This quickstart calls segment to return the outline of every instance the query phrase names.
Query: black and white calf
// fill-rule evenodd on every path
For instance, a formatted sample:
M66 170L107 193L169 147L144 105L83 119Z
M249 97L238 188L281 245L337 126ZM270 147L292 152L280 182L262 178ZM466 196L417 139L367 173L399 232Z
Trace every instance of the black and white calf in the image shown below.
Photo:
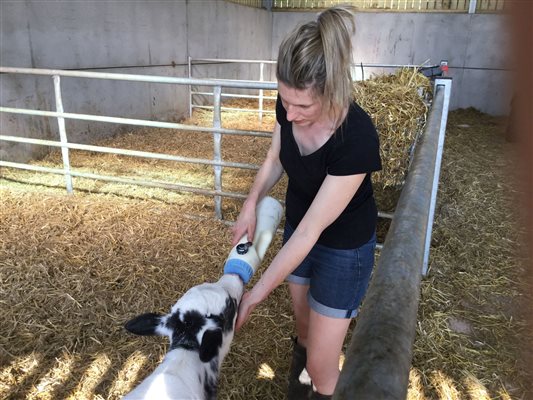
M159 335L168 336L170 340L170 348L162 362L143 382L127 395L123 399L216 399L218 376L222 362L229 350L234 334L234 328L239 304L243 291L243 282L237 275L225 274L215 283L205 283L194 287L187 291L173 306L170 313L164 316L152 313L140 315L126 323L125 327L128 331L140 335Z

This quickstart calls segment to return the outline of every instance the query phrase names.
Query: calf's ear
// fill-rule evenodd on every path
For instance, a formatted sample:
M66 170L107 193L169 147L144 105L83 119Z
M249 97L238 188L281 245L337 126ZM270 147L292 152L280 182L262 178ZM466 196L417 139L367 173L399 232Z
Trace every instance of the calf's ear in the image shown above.
M147 313L138 316L128 321L124 326L126 330L132 333L139 335L156 335L156 327L160 324L161 320L161 315L154 313Z
M211 361L214 357L218 355L220 348L222 344L222 329L211 329L204 332L200 346L199 352L200 360L205 363Z

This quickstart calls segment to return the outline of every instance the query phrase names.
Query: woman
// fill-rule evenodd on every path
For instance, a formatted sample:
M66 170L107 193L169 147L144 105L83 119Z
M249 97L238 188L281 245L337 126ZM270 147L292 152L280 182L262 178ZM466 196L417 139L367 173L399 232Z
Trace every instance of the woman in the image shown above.
M283 246L253 288L242 297L237 322L237 329L241 328L253 309L286 279L289 283L297 334L289 378L288 398L292 400L300 398L329 399L339 378L339 358L351 318L355 317L367 287L374 261L375 233L377 214L370 177L371 172L381 169L378 137L369 116L354 102L350 66L352 59L351 37L355 31L352 7L333 7L319 14L318 19L300 26L285 38L280 47L277 66L278 98L276 109L277 122L268 154L258 173L233 229L233 246L245 234L253 238L256 221L255 210L257 202L275 185L285 170L289 178L286 200L286 221ZM316 391L297 380L305 366Z

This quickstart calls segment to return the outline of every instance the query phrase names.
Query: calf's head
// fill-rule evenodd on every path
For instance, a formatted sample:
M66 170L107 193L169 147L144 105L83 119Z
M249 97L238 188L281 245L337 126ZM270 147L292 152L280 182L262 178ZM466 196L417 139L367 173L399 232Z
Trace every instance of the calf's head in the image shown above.
M202 362L211 362L217 355L220 363L229 350L230 344L233 338L234 328L238 307L243 290L243 284L238 277L224 275L217 283L207 283L193 287L182 296L173 306L170 313L164 315L153 313L148 313L137 316L125 324L125 329L132 333L140 335L157 335L168 336L170 341L170 350L181 348L188 350L197 351Z

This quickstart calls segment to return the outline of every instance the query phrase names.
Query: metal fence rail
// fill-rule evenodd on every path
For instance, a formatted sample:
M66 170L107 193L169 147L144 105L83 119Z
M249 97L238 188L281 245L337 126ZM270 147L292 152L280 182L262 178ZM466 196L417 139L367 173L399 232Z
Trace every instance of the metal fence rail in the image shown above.
M389 230L374 273L346 355L346 360L333 399L338 400L367 399L393 399L402 400L406 399L412 356L412 347L415 336L421 277L421 271L425 262L427 237L433 226L427 222L433 218L431 210L436 200L431 194L438 183L438 172L447 118L447 105L451 88L451 80L437 79L435 85L434 100L425 132L417 148Z
M271 134L258 131L247 131L221 128L220 120L220 99L223 87L261 89L272 90L277 88L276 82L264 82L229 80L177 78L172 77L73 71L4 67L0 67L0 73L9 74L45 75L53 78L56 106L56 111L47 111L6 107L0 107L0 112L25 115L33 115L56 118L58 122L60 141L52 141L5 135L0 135L2 141L60 147L62 153L63 169L52 168L0 160L0 166L64 175L67 192L73 193L72 176L143 186L157 187L214 196L215 202L215 212L218 219L222 219L221 197L245 198L246 194L222 191L221 167L248 169L258 169L259 165L242 163L226 162L221 158L221 136L225 134L270 137ZM61 94L61 76L81 78L119 80L187 85L213 86L215 103L212 128L158 121L72 113L64 112ZM64 119L72 119L166 128L209 133L213 135L214 147L214 155L212 160L183 157L165 154L78 144L69 142ZM93 174L85 172L73 171L70 166L69 149L74 149L139 157L208 165L213 166L214 176L214 190L162 182Z

